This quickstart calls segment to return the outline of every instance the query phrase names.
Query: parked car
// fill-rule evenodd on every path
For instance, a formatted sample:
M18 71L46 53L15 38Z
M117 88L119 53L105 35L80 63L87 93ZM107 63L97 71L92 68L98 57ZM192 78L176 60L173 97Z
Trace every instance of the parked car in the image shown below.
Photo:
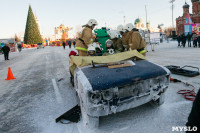
M37 49L44 48L44 45L42 43L38 43L37 45Z

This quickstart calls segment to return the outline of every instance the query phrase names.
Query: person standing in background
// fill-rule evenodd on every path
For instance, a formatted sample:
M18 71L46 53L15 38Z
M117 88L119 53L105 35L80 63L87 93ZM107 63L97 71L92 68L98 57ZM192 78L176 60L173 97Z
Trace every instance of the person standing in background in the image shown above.
M189 32L187 36L188 42L188 47L191 47L191 40L192 36Z
M197 47L199 47L200 49L200 36L197 37L197 43L198 41Z
M8 59L9 55L10 47L9 49L8 44L6 44L2 49L2 50L4 54L5 60L10 60Z
M186 41L186 35L185 37L184 32L181 37L182 42L182 46L185 47Z
M181 38L179 34L177 38L178 43L178 47L181 47L180 42L181 44Z
M65 45L66 45L64 41L63 41L62 45L63 43L63 47L65 50Z
M193 34L193 47L196 47L197 45L197 35L195 34Z
M18 51L21 52L21 47L22 49L21 43L16 44L18 45Z
M69 39L68 43L70 50L71 48L71 41Z
M73 41L74 49L76 45L76 40Z

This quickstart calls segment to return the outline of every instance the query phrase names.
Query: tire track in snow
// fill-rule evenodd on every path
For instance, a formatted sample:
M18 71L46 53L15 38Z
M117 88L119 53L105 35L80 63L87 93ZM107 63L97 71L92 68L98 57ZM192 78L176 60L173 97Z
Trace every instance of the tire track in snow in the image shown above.
M57 102L60 104L62 103L62 100L61 95L59 91L59 88L58 87L55 79L52 79L52 81L54 88L55 93Z

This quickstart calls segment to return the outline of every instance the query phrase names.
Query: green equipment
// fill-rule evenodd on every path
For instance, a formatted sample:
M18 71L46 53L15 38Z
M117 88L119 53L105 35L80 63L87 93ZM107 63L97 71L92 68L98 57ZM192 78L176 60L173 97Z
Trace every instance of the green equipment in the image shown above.
M102 52L103 53L107 53L107 51L106 44L105 44L108 39L110 39L110 38L105 27L102 27L104 28L94 30L95 34L97 39Z

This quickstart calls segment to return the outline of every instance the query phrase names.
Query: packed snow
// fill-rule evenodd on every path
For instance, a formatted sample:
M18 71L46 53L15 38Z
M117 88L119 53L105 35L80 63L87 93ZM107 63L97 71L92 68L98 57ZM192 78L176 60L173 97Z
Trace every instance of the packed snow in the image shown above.
M4 61L3 55L0 55L0 74L1 72L0 81L0 132L3 133L29 132L56 133L133 133L168 133L172 132L172 127L177 126L185 126L189 114L192 106L192 102L187 100L181 95L177 94L178 89L188 89L188 87L180 83L170 83L169 87L166 92L164 104L158 107L154 107L149 104L145 104L141 106L118 113L106 116L100 118L99 128L95 129L86 129L83 125L82 120L77 123L66 124L56 123L55 119L77 104L74 90L70 82L69 63L68 53L75 48L69 49L68 46L65 50L61 47L46 47L43 49L30 49L24 50L20 53L10 53L10 61ZM200 48L187 47L183 48L177 48L177 42L173 41L169 43L165 42L155 46L155 52L151 51L150 45L148 47L147 60L164 66L169 65L175 65L179 66L190 65L197 67L200 67L199 56L200 58ZM200 76L194 77L191 78L172 74L171 77L190 83L195 86L195 92L197 92L200 87ZM8 67L11 67L13 74L17 79L10 81L6 81L5 79L7 75ZM64 80L57 81L62 78Z

